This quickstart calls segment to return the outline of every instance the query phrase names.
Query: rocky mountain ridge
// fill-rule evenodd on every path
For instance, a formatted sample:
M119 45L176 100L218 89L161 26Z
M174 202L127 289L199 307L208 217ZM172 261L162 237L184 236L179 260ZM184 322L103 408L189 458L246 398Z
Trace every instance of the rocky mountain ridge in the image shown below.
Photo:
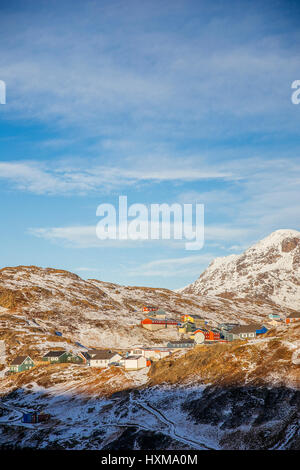
M264 322L270 313L283 313L279 306L267 300L228 299L216 296L198 296L191 294L181 294L166 289L125 286L94 280L84 280L75 274L66 271L32 266L18 266L0 270L0 340L5 340L8 357L28 352L36 356L55 343L61 342L63 348L78 342L88 347L121 348L128 348L141 344L165 344L168 340L180 338L176 328L153 332L141 328L140 322L145 316L141 307L146 304L156 305L166 310L169 316L179 318L184 313L197 314L202 316L212 325L225 321L234 321L239 323ZM55 337L55 331L62 332L62 338ZM290 310L284 310L285 314Z
M274 303L282 308L300 309L300 232L295 230L278 230L249 248L243 253L239 255L231 255L226 257L216 258L200 276L197 280L179 291L183 294L190 294L198 296L216 296L231 299L251 299L255 302L260 299Z

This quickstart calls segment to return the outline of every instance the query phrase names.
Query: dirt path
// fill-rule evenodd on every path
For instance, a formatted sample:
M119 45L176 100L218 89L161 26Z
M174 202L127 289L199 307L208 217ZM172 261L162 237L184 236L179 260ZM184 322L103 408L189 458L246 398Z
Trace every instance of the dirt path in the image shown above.
M158 410L152 405L148 403L142 402L138 400L131 397L132 403L137 405L141 407L148 412L155 416L160 421L168 426L170 434L169 434L173 439L178 440L191 446L199 450L216 450L216 449L198 441L193 440L185 437L179 434L176 429L176 424L169 419L159 410Z

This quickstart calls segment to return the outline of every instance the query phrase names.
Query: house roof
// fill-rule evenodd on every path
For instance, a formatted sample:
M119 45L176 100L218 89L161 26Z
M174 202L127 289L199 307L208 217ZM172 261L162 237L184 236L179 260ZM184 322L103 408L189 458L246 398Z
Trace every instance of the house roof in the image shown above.
M298 312L293 312L295 313L291 313L287 318L300 318L300 313Z
M101 360L110 359L117 354L117 353L107 350L98 350L94 351L89 351L89 355L91 356L91 360Z
M163 322L161 323L170 322L179 323L179 321L175 319L171 318L167 318L161 319L157 317L150 316L147 318L151 321L156 322Z
M237 326L230 330L230 333L236 334L245 333L255 332L257 330L262 328L264 326L260 324L251 324L249 325L241 325Z
M29 356L17 356L11 363L11 365L19 365L24 364L22 363L26 360L25 359L29 357L31 359Z
M55 350L57 351L50 351L43 356L44 357L59 357L63 355L63 354L67 352L68 351L62 350L57 350L59 351Z
M222 328L231 328L239 326L239 324L237 323L223 323L219 324L219 327Z
M184 340L170 341L169 342L168 344L181 344L194 343L194 340L188 339Z
M90 359L90 357L91 357L89 353L85 351L80 351L80 354L86 358L84 359Z
M139 348L135 348L136 350L139 349L146 351L168 351L168 348L164 347L155 346L151 347L147 347Z

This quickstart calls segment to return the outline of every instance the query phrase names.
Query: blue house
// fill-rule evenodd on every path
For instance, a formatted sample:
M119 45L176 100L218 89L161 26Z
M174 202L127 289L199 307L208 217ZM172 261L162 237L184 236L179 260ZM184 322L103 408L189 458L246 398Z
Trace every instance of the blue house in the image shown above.
M256 335L263 334L267 332L269 330L264 326L260 327L262 328L256 330Z

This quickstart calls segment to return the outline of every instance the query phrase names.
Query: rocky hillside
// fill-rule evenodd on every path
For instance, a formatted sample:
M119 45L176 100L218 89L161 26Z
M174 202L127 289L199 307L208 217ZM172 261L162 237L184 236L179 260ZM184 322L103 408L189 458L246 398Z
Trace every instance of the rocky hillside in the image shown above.
M284 308L300 310L300 232L293 230L278 230L248 249L242 255L233 255L221 258L216 258L195 282L181 290L180 293L207 296L216 296L231 299L251 299L255 301L262 299L272 302Z
M164 308L172 317L179 318L182 313L186 312L199 314L206 318L212 325L220 321L233 320L243 323L251 321L265 321L269 313L274 312L282 313L279 307L268 300L258 299L254 302L246 299L230 299L218 297L196 297L192 295L184 295L165 289L157 289L116 285L95 280L83 280L78 276L66 271L40 268L32 266L21 266L12 268L5 268L0 271L0 339L5 341L7 361L16 355L28 353L37 358L47 349L57 346L77 351L76 341L88 347L100 347L129 348L138 344L165 344L168 340L179 337L176 328L159 331L154 333L141 328L140 322L144 317L142 306L149 303ZM61 337L55 336L55 331L62 333Z
M194 384L213 384L220 387L261 386L283 387L300 389L300 323L288 326L284 325L271 329L265 334L250 341L237 341L227 344L221 343L213 345L205 345L197 346L181 357L172 356L156 363L152 367L150 372L151 384L155 385L163 383L189 385Z
M117 367L101 371L69 364L39 366L16 376L7 377L0 382L1 405L0 410L0 448L69 449L111 449L115 450L142 449L300 449L300 338L300 325L295 324L271 331L260 339L226 345L197 346L193 351L178 353L153 365L149 373L147 369L137 372L125 372ZM40 425L20 425L21 410L43 410L51 415L51 422Z
M200 314L212 324L226 320L239 322L264 321L270 312L287 313L291 310L273 302L271 297L238 295L199 295L187 292L178 293L163 289L123 286L92 280L86 280L66 271L25 266L0 270L0 425L0 448L71 449L228 449L299 448L300 380L299 371L300 325L284 325L255 340L230 344L202 345L187 353L183 351L140 371L128 372L116 367L102 370L71 364L52 365L38 364L31 370L5 377L6 366L15 355L26 354L37 360L47 349L62 348L76 352L83 349L78 342L88 347L127 349L138 344L162 344L178 335L176 328L153 332L140 328L140 320L144 317L142 306L147 303L162 307L173 317L179 318L183 312ZM50 424L33 425L21 423L22 411L34 410L48 412L52 416ZM295 241L283 247L290 256L296 248Z

